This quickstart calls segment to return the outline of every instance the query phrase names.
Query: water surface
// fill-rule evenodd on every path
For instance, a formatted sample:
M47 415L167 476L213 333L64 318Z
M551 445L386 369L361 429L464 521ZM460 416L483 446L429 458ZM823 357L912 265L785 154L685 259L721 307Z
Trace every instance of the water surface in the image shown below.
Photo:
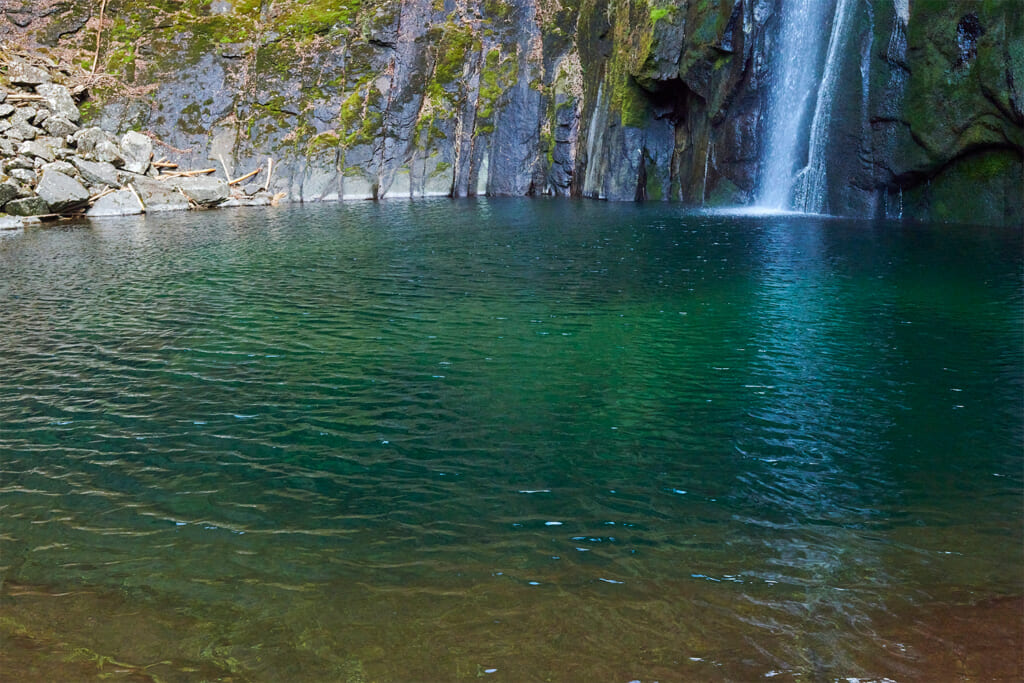
M0 236L0 638L0 668L21 681L110 677L116 680L730 680L935 679L950 674L1019 678L1024 555L1024 312L1021 232L778 216L692 216L674 207L559 201L364 203L128 219Z

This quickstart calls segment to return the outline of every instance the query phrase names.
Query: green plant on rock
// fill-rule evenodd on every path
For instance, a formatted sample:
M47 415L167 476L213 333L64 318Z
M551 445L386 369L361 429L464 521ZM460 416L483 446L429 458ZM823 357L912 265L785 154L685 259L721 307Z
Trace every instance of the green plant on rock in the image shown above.
M478 100L476 132L480 134L488 134L494 131L494 124L493 119L499 99L513 82L516 74L516 64L514 58L508 57L503 60L499 49L495 48L491 50L486 54L481 72L479 96Z

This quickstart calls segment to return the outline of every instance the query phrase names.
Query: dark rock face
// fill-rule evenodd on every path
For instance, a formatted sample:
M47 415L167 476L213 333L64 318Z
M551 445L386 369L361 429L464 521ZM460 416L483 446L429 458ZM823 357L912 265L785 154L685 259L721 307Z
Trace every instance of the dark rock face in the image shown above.
M766 108L781 0L365 0L346 4L306 0L186 3L121 0L107 4L108 21L122 21L125 31L105 33L100 66L134 90L97 92L92 123L111 131L149 131L164 143L152 154L189 167L224 166L231 177L273 166L266 189L300 201L390 197L554 194L621 200L673 200L697 207L752 203L759 183ZM853 2L828 133L826 211L837 214L1020 224L1024 221L1020 189L1024 180L1024 20L1013 3L964 0L872 0ZM81 158L140 170L118 138L86 130L67 132L76 123L59 90L40 73L15 65L5 76L45 94L52 114L40 122L0 112L0 127L9 142L74 135ZM91 55L95 42L94 3L84 0L39 3L12 0L0 33L78 48Z

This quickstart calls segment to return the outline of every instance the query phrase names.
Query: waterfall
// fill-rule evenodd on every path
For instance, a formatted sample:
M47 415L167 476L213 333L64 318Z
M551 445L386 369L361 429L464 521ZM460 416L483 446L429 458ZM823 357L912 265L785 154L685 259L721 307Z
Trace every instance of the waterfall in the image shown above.
M825 210L826 192L826 157L832 108L849 22L852 0L782 0L779 32L765 127L766 132L757 204L762 208L816 213ZM822 42L830 22L831 29L826 50Z

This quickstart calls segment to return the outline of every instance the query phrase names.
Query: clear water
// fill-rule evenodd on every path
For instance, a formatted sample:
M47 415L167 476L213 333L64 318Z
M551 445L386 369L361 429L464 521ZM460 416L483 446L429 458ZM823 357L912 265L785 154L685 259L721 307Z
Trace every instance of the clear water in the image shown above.
M0 637L0 668L12 680L412 680L828 680L845 677L940 680L952 672L1015 676L1020 669L1024 486L1024 313L1021 233L800 217L687 215L677 208L564 201L366 203L153 217L0 236Z

